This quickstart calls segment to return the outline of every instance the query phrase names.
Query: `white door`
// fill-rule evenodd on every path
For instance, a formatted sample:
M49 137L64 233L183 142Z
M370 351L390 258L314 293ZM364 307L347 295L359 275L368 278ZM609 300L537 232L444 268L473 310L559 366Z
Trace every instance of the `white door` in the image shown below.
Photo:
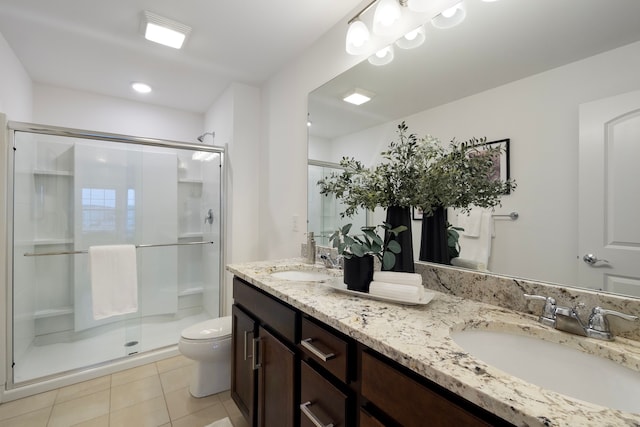
M628 295L640 296L640 90L580 105L579 114L579 248L578 264L580 285Z

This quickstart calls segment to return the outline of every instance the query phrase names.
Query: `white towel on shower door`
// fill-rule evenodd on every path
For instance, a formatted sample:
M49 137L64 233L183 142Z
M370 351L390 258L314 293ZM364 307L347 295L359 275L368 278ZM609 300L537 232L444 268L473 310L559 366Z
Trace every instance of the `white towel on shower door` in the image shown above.
M89 251L89 269L92 293L93 318L97 320L123 314L132 313L138 310L137 268L136 261L136 249L134 245L106 245L102 246L90 246Z

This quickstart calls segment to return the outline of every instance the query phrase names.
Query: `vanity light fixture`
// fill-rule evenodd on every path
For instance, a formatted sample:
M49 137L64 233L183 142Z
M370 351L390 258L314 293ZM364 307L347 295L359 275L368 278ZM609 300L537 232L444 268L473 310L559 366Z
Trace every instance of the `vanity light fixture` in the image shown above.
M423 44L426 38L424 25L421 26L407 33L402 37L395 42L398 47L402 49L412 49L418 47Z
M367 46L370 36L369 31L366 25L356 17L354 21L349 23L346 39L346 52L353 55L358 55L366 52Z
M393 45L389 45L379 50L374 54L369 57L368 60L372 65L380 66L388 64L394 59L394 52Z
M433 0L373 0L348 21L348 26L345 43L346 52L353 55L359 55L371 52L370 46L372 35L385 37L394 34L398 37L398 27L402 27L406 30L407 26L400 25L402 19L413 20L412 13L433 13ZM431 23L438 28L451 28L461 23L466 18L466 9L463 0L442 11L431 19ZM417 47L424 43L426 30L424 24L414 30L407 33L396 41L397 46L404 49L409 49ZM393 60L393 47L381 49L369 58L369 62L376 65L384 65ZM372 33L360 17L374 6L376 6L373 18ZM482 0L486 1L497 1L495 0Z
M360 89L355 89L343 97L344 101L352 104L358 106L363 104L371 100L374 95L372 92L367 91Z
M183 45L191 31L191 27L145 10L142 15L141 26L141 30L147 40L162 44L179 50Z
M439 14L434 17L431 22L434 27L441 29L448 29L460 24L464 20L466 16L466 9L463 0L455 5L445 10Z
M400 20L401 14L401 9L398 0L380 0L375 10L373 21L373 33L380 35L388 35L393 33L395 29L395 24Z
M144 94L151 93L152 89L148 84L140 82L132 82L131 85L132 89L139 93Z

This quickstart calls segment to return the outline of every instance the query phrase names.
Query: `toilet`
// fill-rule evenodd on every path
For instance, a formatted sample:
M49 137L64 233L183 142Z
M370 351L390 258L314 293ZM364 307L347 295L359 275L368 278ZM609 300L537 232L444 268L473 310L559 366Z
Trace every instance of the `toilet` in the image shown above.
M230 389L231 341L232 320L230 316L203 321L186 328L182 331L178 346L182 355L196 362L193 371L189 386L190 393L195 397L203 397Z

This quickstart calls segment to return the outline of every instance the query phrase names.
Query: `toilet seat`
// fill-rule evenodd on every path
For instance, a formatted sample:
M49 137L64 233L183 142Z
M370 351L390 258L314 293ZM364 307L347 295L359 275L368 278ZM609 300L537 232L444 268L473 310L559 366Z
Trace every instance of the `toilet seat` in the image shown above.
M198 323L184 329L181 334L182 339L193 341L214 341L228 339L231 335L231 329L232 327L231 316L211 319Z

